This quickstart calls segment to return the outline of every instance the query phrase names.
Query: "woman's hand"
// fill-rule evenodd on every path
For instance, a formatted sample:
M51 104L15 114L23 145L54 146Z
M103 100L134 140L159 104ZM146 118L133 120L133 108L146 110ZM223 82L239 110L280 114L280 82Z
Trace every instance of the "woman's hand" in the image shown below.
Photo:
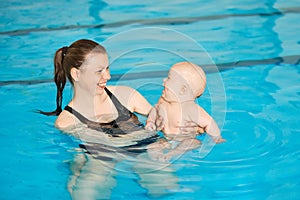
M193 134L197 134L201 133L200 134L205 132L204 128L203 128L199 126L195 123L192 121L185 121L183 126L177 127L179 128L181 133L184 134L188 135Z
M145 129L151 131L156 131L157 127L156 125L157 117L158 117L157 115L157 111L155 107L153 107L150 111L148 117L146 121L146 124Z
M163 129L166 122L166 118L165 114L163 110L159 108L159 105L155 105L151 110L148 116L148 120L147 118L145 129L147 130L154 131L161 131Z
M157 127L158 132L159 131L163 130L164 127L167 121L167 116L166 112L164 108L161 104L157 104L155 107L155 108L157 112L157 117L155 122Z
M148 120L146 122L145 129L151 131L156 131L156 126L154 121Z
M158 116L155 122L157 132L158 131L160 131L164 128L166 121L162 116Z

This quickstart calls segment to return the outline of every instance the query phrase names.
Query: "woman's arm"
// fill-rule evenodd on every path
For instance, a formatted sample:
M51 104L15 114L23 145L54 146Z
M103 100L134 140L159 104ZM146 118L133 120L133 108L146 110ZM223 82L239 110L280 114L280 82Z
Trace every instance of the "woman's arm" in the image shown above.
M133 92L133 95L131 99L130 104L132 105L133 109L133 111L143 115L146 116L148 116L149 113L152 108L151 104L137 91L135 89Z

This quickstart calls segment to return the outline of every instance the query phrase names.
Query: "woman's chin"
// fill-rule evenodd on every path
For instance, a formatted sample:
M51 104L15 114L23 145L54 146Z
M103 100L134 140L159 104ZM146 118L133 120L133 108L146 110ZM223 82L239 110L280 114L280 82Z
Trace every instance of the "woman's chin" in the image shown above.
M95 90L95 93L96 95L103 94L105 89L105 86L98 86L98 84Z

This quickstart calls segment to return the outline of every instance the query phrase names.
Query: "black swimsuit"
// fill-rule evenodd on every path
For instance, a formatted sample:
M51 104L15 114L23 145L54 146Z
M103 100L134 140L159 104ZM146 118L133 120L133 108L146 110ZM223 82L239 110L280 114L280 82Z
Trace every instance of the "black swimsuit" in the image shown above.
M112 101L117 110L118 114L117 119L107 123L102 123L91 121L69 106L66 106L64 109L69 112L76 116L82 123L86 124L89 128L106 133L107 134L112 137L119 137L122 135L130 133L134 131L143 130L144 126L138 119L136 115L130 111L120 103L118 99L106 88L104 89ZM153 136L139 140L136 144L128 146L120 147L123 149L132 152L137 153L146 151L146 149L141 147L154 142L158 140L159 136L157 134L153 135ZM80 145L80 147L87 149L85 145Z

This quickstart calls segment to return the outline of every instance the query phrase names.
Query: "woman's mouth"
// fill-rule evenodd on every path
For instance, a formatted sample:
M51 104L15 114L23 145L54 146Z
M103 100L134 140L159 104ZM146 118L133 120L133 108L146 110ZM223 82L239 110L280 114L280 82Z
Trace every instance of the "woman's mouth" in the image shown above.
M106 86L106 82L102 82L104 83L97 83L97 87L98 86L101 88L105 88Z

